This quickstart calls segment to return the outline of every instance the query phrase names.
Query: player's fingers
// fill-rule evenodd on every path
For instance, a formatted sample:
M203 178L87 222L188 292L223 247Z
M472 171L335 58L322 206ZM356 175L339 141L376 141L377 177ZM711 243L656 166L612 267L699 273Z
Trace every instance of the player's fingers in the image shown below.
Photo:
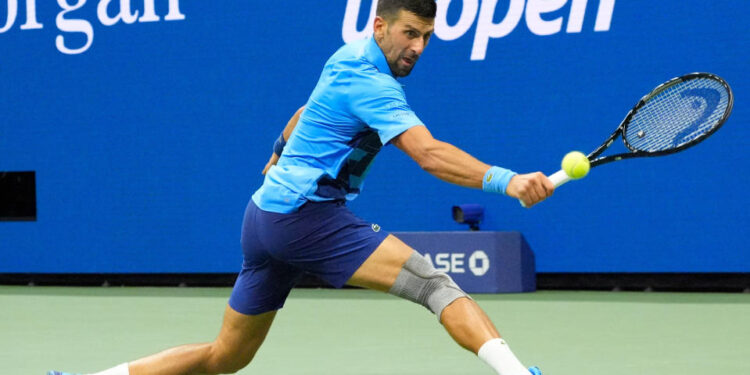
M532 204L535 204L541 200L536 184L533 178L532 178L525 181L525 188L524 190L527 197Z
M270 158L269 159L262 172L263 175L265 175L271 167L277 163L279 158L275 153L272 153Z
M525 195L520 198L520 199L523 203L523 206L526 208L530 208L537 203L531 199L526 195Z
M547 197L551 196L554 192L555 191L555 187L551 180L546 176L542 174L542 184L547 194Z
M537 203L542 201L547 198L546 193L540 184L535 184L535 193L537 197Z
M535 204L545 199L547 194L545 190L542 186L541 179L541 173L535 173L529 174L526 186L528 193L529 198L533 200Z
M539 172L534 174L533 184L533 188L536 194L539 199L539 201L543 200L547 198L549 194L545 187L543 182L545 178L543 174Z
M530 208L534 203L534 202L529 193L529 183L528 179L526 175L519 175L514 177L512 181L514 185L514 193L519 200L523 202L523 207Z
M535 172L523 176L523 177L519 182L518 199L522 201L525 207L529 208L549 197L554 191L554 185L542 172Z

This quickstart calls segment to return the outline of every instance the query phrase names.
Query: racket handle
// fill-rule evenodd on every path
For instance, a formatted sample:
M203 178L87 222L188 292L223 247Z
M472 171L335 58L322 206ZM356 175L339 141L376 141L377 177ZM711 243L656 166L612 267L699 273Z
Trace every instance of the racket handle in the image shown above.
M571 180L571 179L564 170L559 170L559 171L555 173L548 177L555 187L556 188L562 185Z
M571 180L571 179L564 170L559 170L553 174L548 177L555 187L556 188L562 185ZM522 207L526 208L526 206L524 202L519 199L519 203L520 203Z

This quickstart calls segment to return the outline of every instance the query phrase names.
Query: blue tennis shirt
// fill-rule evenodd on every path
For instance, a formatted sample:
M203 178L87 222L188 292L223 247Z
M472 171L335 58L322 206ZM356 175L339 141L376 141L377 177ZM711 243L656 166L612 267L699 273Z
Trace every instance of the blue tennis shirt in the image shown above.
M344 45L328 60L299 120L277 164L267 172L262 187L251 196L256 205L263 210L280 213L292 212L308 201L352 200L358 196L369 168L379 150L392 139L406 130L422 123L407 103L402 86L392 75L385 56L372 37Z

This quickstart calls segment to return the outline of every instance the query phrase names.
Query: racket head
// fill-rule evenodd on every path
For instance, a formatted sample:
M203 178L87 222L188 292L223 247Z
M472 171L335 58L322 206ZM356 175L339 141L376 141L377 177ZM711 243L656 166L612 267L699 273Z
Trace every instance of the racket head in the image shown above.
M668 81L657 87L641 99L629 113L620 128L625 146L632 152L632 156L655 156L678 152L699 143L719 129L730 115L733 105L733 95L730 86L720 77L710 73L691 73Z

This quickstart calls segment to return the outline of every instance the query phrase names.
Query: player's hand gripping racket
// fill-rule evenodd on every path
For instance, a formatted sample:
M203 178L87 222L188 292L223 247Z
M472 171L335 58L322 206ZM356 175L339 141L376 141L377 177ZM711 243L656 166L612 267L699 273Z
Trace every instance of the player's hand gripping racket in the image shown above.
M711 73L693 73L674 78L658 86L638 102L628 113L622 122L607 140L587 156L591 168L612 162L630 158L658 156L669 154L684 150L701 142L721 127L730 115L733 104L733 96L730 86L721 78ZM601 156L604 151L611 146L620 135L628 152L611 155ZM572 179L563 169L548 177L556 188Z

